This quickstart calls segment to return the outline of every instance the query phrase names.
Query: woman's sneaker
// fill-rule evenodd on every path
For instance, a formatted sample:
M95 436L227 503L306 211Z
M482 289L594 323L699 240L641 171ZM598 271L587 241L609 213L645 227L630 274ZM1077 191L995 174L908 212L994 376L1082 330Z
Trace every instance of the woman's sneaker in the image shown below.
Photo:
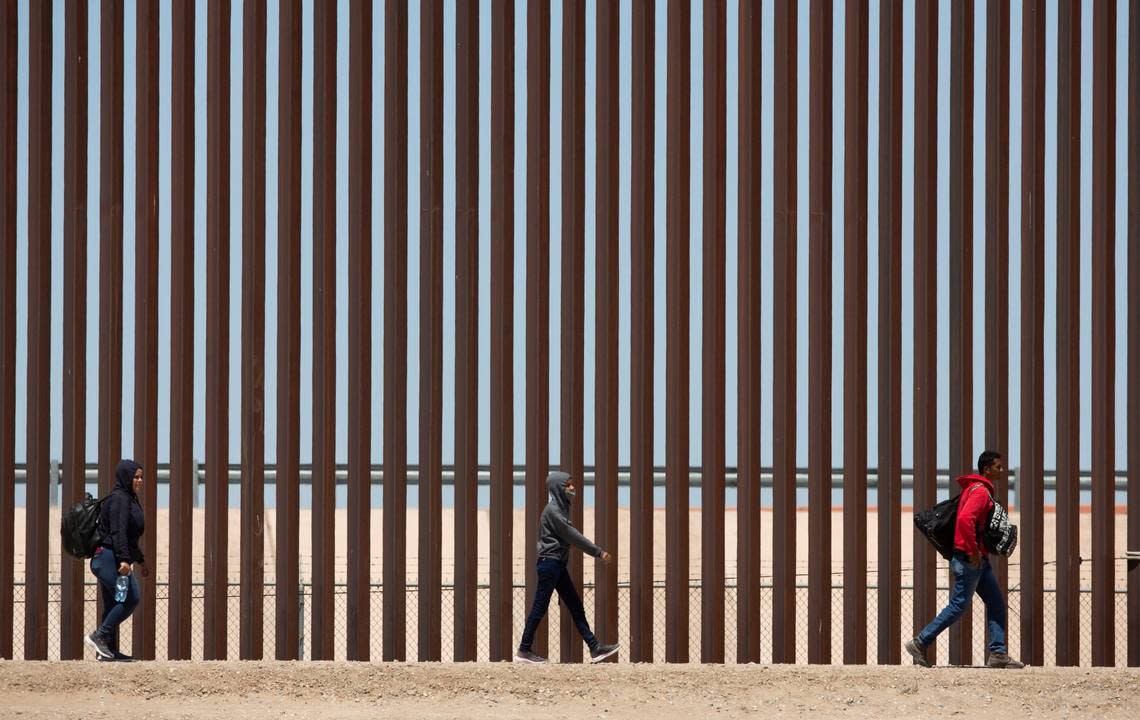
M596 648L591 650L591 663L598 663L614 655L619 651L619 644L601 644Z
M106 638L97 630L85 637L85 643L94 650L98 658L103 659L114 659L114 654L108 645Z
M514 659L515 662L526 664L543 664L547 663L547 659L536 654L528 650L521 650L521 649L516 652Z

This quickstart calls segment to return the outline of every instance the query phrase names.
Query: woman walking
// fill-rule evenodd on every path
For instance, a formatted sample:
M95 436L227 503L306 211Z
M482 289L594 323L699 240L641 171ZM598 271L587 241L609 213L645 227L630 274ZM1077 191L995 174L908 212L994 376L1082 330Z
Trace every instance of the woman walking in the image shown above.
M118 629L120 624L130 616L138 604L140 597L139 585L132 568L140 570L144 578L150 576L138 541L145 529L145 519L139 496L143 483L143 468L132 460L125 459L120 461L116 470L116 485L101 505L99 523L102 541L91 561L91 572L98 579L103 603L103 613L100 626L85 638L85 642L94 649L99 660L128 660L132 658L118 651Z

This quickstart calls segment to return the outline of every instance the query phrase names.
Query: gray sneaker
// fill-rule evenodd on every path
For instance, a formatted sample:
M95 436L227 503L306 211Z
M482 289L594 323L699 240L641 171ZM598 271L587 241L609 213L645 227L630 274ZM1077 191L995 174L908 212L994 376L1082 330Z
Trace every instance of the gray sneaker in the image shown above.
M1024 663L1012 658L1006 653L991 653L986 664L987 668L1000 669L1021 669L1025 667Z
M514 662L526 664L543 664L547 663L547 659L536 654L528 650L520 650L515 653Z
M619 644L601 644L596 648L591 650L591 663L597 663L601 662L617 653L619 649Z
M107 640L98 630L85 637L85 643L93 649L99 659L114 659L114 654L107 644Z
M904 648L911 656L915 665L929 668L931 666L925 655L925 648L919 644L917 637L904 644Z

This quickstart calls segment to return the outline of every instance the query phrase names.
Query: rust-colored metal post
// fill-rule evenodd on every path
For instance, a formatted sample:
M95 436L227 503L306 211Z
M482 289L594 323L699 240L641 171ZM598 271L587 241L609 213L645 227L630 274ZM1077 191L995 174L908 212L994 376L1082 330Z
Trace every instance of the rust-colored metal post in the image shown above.
M32 3L29 9L28 232L27 305L27 462L26 499L24 659L45 660L48 652L48 481L50 445L50 392L51 244L52 197L51 192L52 44L53 20L51 3Z
M456 5L456 116L467 120L456 124L456 194L455 239L456 246L455 381L455 534L454 659L458 662L475 660L479 619L476 604L477 561L478 347L478 283L479 261L478 223L479 173L479 4L465 2Z
M602 2L597 8L597 164L596 205L597 209L596 242L596 328L595 514L596 542L614 557L611 563L595 562L595 631L601 643L618 643L618 588L617 559L619 547L618 519L619 413L619 258L620 231L619 226L620 88L620 5L616 2Z
M937 234L938 179L937 160L938 138L937 92L938 68L938 1L916 4L914 171L914 335L914 463L913 502L916 509L932 506L936 498L937 366ZM913 602L913 632L917 632L934 617L936 610L936 555L928 542L916 532L911 532L914 547ZM900 637L888 638L891 645L902 642ZM935 650L931 645L927 658L934 658Z
M192 453L194 398L193 358L194 340L194 92L195 4L190 0L175 0L172 13L171 160L171 279L170 494L170 550L168 588L168 659L188 660L191 656L191 603L194 484L196 470Z
M121 277L123 264L123 4L121 0L108 0L99 6L100 57L99 106L99 277L104 278ZM99 283L99 445L98 454L100 491L110 492L114 485L115 466L119 463L122 450L123 338L123 289L121 283Z
M879 664L899 664L901 652L901 435L901 326L902 150L902 124L903 0L883 0L880 11L879 150L878 325L878 461L876 490L878 519L877 660Z
M99 398L98 456L100 489L107 493L114 487L114 471L121 457L122 408L123 300L122 282L123 262L123 0L104 0L101 4L100 153L100 181Z
M774 126L773 167L774 178L773 299L773 334L781 340L774 349L773 368L773 534L778 538L796 537L796 321L797 131L797 6L792 3L777 3L775 10ZM773 599L772 640L773 663L794 663L796 658L795 638L796 632L796 543L788 542L773 548Z
M134 453L136 461L143 465L145 474L142 502L146 519L151 517L151 531L142 535L142 551L151 570L149 577L140 577L140 604L133 615L132 654L139 659L153 660L155 656L156 606L157 532L154 528L157 523L158 328L159 188L159 6L151 3L137 3L136 8L136 94L135 109L136 127L135 326Z
M312 660L333 660L335 633L334 589L335 483L336 268L336 97L337 7L331 3L317 3L314 12L314 28L313 215L313 327L312 538L313 556L311 630Z
M387 0L385 12L385 198L384 427L384 548L383 659L404 661L406 655L407 375L407 122L408 12L406 0ZM362 373L369 372L367 365L362 365ZM361 641L367 643L367 633Z
M52 257L51 246L51 96L52 14L50 4L34 4L30 10L29 95L29 135L27 313L27 407L25 583L24 659L29 660L46 660L48 649L48 523L49 513L48 480L50 444L50 341Z
M278 188L278 232L277 417L276 510L277 538L275 602L275 657L279 660L298 660L299 642L299 467L300 319L301 139L301 120L296 110L302 103L302 17L300 0L281 0L279 10Z
M585 103L585 0L567 0L563 6L563 56L562 219L561 378L561 467L580 482L583 474L584 432L584 291ZM560 614L561 658L563 662L580 662L582 658L582 643L568 611ZM582 586L582 555L572 552L568 568L577 588ZM575 526L582 528L582 501L572 504L571 516Z
M421 116L420 339L420 407L418 611L419 628L418 657L420 661L441 661L442 492L443 270L443 0L424 0L421 21L421 85L420 100Z
M204 659L223 660L228 657L228 485L229 390L230 204L230 45L231 5L229 0L210 0L208 8L207 64L208 68L207 128L208 142L207 154L206 303L206 429L205 446L206 471Z
M31 9L29 93L29 181L27 299L27 440L25 572L25 600L24 658L30 661L47 659L49 498L48 489L50 422L50 361L51 277L51 155L50 128L52 107L50 98L52 17L50 7L46 11L36 6Z
M955 494L955 477L972 472L973 363L973 209L974 5L973 0L960 0L951 5L950 174L949 295L950 301L949 325L950 349L949 406L950 492ZM972 656L971 613L966 613L949 629L950 664L970 665ZM922 332L932 332L933 325L923 328ZM950 572L950 586L954 585L954 577Z
M762 63L762 11L759 3L741 3L739 21L739 82L738 281L738 377L737 582L737 663L757 663L761 662L761 481L762 467L761 454L761 233L762 175L761 151Z
M515 126L514 64L515 60L514 0L501 0L492 5L491 72L491 295L490 398L491 402L490 535L490 628L489 659L493 662L510 660L513 656L513 590L512 586L514 390L514 154Z
M3 41L0 57L0 577L13 578L14 554L15 414L16 280L17 177L18 43L18 4L16 0L2 0L0 4L0 31ZM12 659L13 643L13 584L6 584L0 591L0 658Z
M867 401L867 211L869 12L867 0L847 0L845 11L845 32L844 223L844 303L843 336L844 349L843 486L843 638L843 663L866 664L867 604Z
M632 662L653 662L653 523L653 464L654 234L655 0L634 3L632 11L631 124L631 404L630 414L631 458L630 582L629 657Z
M722 0L705 0L703 16L704 52L703 214L702 221L703 252L702 411L702 491L701 662L723 663L725 659L725 399L726 373L725 363L726 163L726 3Z
M1080 0L1060 0L1058 10L1057 167L1057 349L1056 519L1057 537L1056 644L1058 666L1076 666L1080 660L1080 623L1073 620L1080 617L1079 453L1080 405L1080 235L1081 14Z
M878 663L898 665L902 647L902 530L900 526L902 490L902 324L903 149L903 0L886 0L881 6L879 20L879 366L879 464L876 491L878 510L879 569L878 578ZM915 123L915 135L921 130Z
M990 0L987 4L986 57L986 81L985 258L985 431L985 445L1008 457L1009 435L1009 291L1007 279L1009 274L1009 130L1010 98L1009 86L1010 44L1010 6L1008 0ZM1008 587L1007 558L995 555L990 558L1004 595ZM999 480L995 488L995 500L1008 507L1008 471Z
M814 664L831 663L831 528L832 306L832 58L833 12L832 0L812 0L810 5L809 90L810 99L809 146L809 418L809 440L808 661Z
M1115 350L1116 276L1115 253L1116 193L1116 32L1117 5L1111 2L1094 3L1093 86L1093 122L1092 145L1093 166L1092 227L1092 391L1092 662L1094 666L1115 666L1115 661L1115 448Z
M371 374L372 342L372 97L372 51L373 3L355 0L350 4L349 73L349 202L348 271L349 297L356 300L349 304L348 444L347 625L346 658L351 661L367 661L370 657L371 613L371 482L372 389ZM403 115L395 117L396 111L385 116L385 132L398 132L402 116L406 132L406 78ZM403 218L405 233L399 240L385 234L385 250L406 238L406 203L399 208L393 221ZM386 14L385 28L386 38L398 35L398 19ZM388 496L385 492L384 540L389 538ZM394 561L396 550L385 542L385 565ZM385 266L385 285L398 270ZM385 199L391 184L405 189L404 174L398 182L386 184ZM385 324L387 340L401 331ZM385 385L384 411L392 404ZM398 430L406 431L403 415L397 418ZM393 597L385 593L383 597L385 613ZM403 534L398 545L400 558L404 557ZM396 635L384 632L385 642ZM400 144L406 157L406 141ZM406 301L403 293L395 302ZM385 146L385 161L391 159Z
M240 623L239 654L241 659L263 659L264 609L264 469L265 447L264 424L265 368L265 207L266 203L265 140L266 114L266 34L267 12L265 0L243 0L243 122L242 126L243 172L242 302L241 425Z
M85 491L86 447L87 300L88 94L88 5L84 1L67 4L65 11L65 74L64 201L64 284L63 415L63 488L61 507L68 507L82 498ZM82 659L84 652L84 564L64 555L61 560L60 659Z
M1140 550L1140 361L1137 356L1140 351L1140 253L1129 251L1127 280L1128 324L1127 457L1128 469L1127 502L1127 550ZM1140 247L1140 69L1140 16L1140 12L1130 12L1129 17L1128 156L1128 249ZM1127 664L1131 667L1140 666L1140 587L1140 560L1129 560L1127 568Z
M690 68L691 10L689 0L675 0L668 3L667 26L667 128L666 315L667 321L666 364L667 387L666 441L666 661L681 663L689 660L689 505L689 338L690 266L689 254L690 212Z
M349 213L349 297L357 299L349 305L348 447L347 639L346 658L352 661L367 661L370 656L370 604L371 434L372 385L371 380L372 319L372 3L356 0L350 4ZM400 116L395 111L385 117L386 134L398 132L402 118L406 132L406 111ZM397 40L399 20L386 14L385 37ZM397 240L385 234L385 249L406 237L406 204L400 207L393 221L404 218L405 235ZM385 543L385 566L395 560L395 549ZM387 193L407 186L402 180L385 185ZM385 266L385 288L398 270ZM388 502L385 502L385 542L389 532ZM384 400L385 413L391 404L386 384ZM399 557L404 557L403 535L399 536ZM384 595L385 612L394 597ZM400 329L386 327L388 339ZM406 152L406 141L392 153ZM407 431L401 415L398 430ZM385 642L396 634L384 632ZM403 293L395 300L406 302ZM394 56L399 48L389 48ZM398 91L386 83L388 91ZM391 159L385 146L386 161ZM406 110L406 72L404 102Z
M1039 666L1044 663L1043 620L1043 586L1044 512L1043 504L1044 352L1044 245L1045 219L1044 187L1045 147L1045 1L1031 0L1023 8L1022 104L1021 231L1021 340L1020 397L1021 455L1017 477L1016 497L1021 527L1020 633L1022 661Z
M546 480L549 468L549 378L550 238L549 205L550 151L550 4L544 0L527 0L527 104L526 255L527 261L526 302L526 524L525 528L526 610L532 605L537 581L536 567L537 557L536 541L540 514L547 501ZM547 655L547 623L544 618L536 632L532 650L542 656Z

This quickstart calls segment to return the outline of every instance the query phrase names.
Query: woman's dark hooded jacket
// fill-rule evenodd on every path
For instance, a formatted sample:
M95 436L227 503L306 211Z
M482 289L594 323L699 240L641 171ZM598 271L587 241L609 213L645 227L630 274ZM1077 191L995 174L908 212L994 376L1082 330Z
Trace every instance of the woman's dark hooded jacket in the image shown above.
M102 546L113 551L117 563L144 562L145 558L139 545L139 539L145 530L144 513L138 498L133 489L133 480L136 472L141 466L132 460L124 459L118 465L116 472L116 485L101 505L99 525L103 535Z

